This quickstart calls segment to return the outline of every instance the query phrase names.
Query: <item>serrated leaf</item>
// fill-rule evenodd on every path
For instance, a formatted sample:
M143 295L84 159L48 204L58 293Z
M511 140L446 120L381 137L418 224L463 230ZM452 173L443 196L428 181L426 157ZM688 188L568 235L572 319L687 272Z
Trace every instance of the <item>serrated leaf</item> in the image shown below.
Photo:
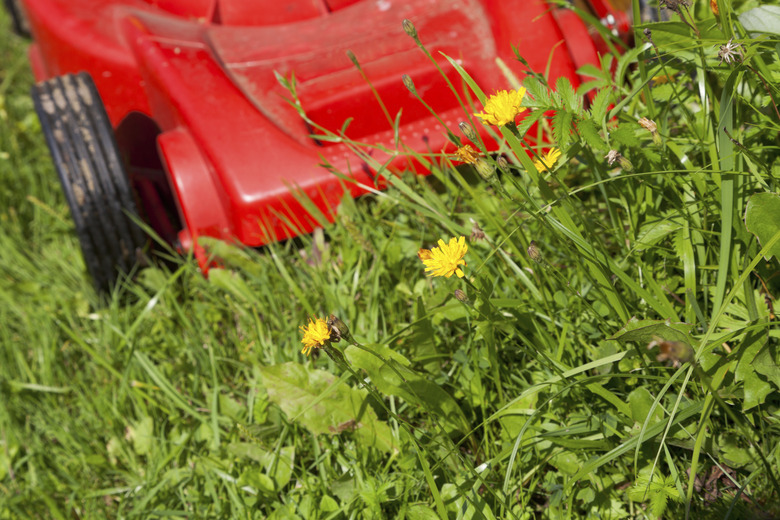
M591 104L590 113L594 121L600 124L605 120L608 108L610 104L612 91L610 88L603 88L596 93Z
M759 193L750 197L746 206L745 217L746 228L757 237L762 247L769 242L780 229L780 196L773 193ZM765 257L768 261L773 256L780 259L780 240L774 244Z
M529 75L522 84L526 89L526 95L523 101L523 106L534 108L547 108L551 107L552 103L548 87L536 78Z
M570 112L563 110L558 110L553 117L552 124L553 122L553 137L558 147L566 149L571 141L572 119L572 115Z
M544 110L534 110L526 115L517 125L518 135L521 137L525 136L529 129L540 119L544 116Z
M642 145L636 135L636 131L640 126L634 123L620 123L615 129L610 132L610 138L615 141L623 147L638 147Z
M651 479L650 467L645 467L641 471L634 484L628 491L628 495L631 500L637 502L644 502L649 500L651 512L657 517L661 517L666 509L667 501L670 499L677 501L681 498L677 489L674 484L674 479L670 476L663 478L657 470Z
M392 433L387 424L377 418L376 414L369 404L367 391L353 388L343 383L331 388L336 379L332 374L293 362L259 368L270 400L279 406L290 419L296 419L306 428L316 435L325 434L334 435L346 430L351 430L365 443L386 452L395 450ZM319 401L312 407L311 402Z
M577 131L580 136L588 146L595 150L602 150L607 146L599 134L596 124L591 119L585 119L577 122Z
M574 113L579 113L580 98L576 93L571 83L568 78L561 76L556 83L556 90L560 97L562 103L569 112Z

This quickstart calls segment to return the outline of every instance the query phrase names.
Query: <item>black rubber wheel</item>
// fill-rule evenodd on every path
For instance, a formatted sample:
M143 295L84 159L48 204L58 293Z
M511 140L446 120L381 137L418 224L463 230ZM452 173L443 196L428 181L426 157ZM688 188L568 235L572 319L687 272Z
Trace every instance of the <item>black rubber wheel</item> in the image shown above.
M20 36L27 38L30 38L30 31L28 22L21 5L21 0L4 0L5 7L11 18L12 22L13 31Z
M113 131L102 102L90 76L83 72L76 75L67 74L36 84L31 91L37 113L73 218L87 268L99 292L109 292L124 273L129 273L135 265L147 240L144 234L133 220L138 214L132 191L120 159Z

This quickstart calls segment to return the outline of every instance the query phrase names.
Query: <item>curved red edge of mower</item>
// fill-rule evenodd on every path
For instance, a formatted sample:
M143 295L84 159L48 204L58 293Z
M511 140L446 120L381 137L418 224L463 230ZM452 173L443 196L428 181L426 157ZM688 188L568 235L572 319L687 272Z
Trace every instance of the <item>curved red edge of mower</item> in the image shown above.
M125 179L134 192L137 205L110 202L114 225L132 228L121 220L137 212L164 240L194 251L203 269L209 264L205 251L197 246L198 237L211 236L255 247L308 232L334 219L337 206L345 193L355 196L382 185L377 179L379 164L391 172L411 168L424 174L427 168L396 151L393 117L403 108L398 133L406 148L423 154L453 151L447 132L480 108L445 55L454 58L487 93L508 87L497 61L504 61L518 78L524 76L523 66L514 58L513 45L535 71L548 71L550 82L565 76L577 87L579 66L599 63L598 42L574 13L540 0L399 0L383 2L364 0L300 0L289 2L226 0L19 0L34 40L28 52L40 93L63 77L86 72L92 79L108 119L114 130L116 153L122 161L105 175ZM106 253L100 241L81 242L88 265L108 261L114 269L90 270L101 290L108 287L128 268L131 253L118 246ZM349 138L382 145L391 152L360 158L343 142L313 138L315 124L337 132L350 117ZM60 172L60 179L74 195L70 210L83 221L82 235L110 232L108 221L92 222L98 213L74 206L87 181ZM626 14L613 8L608 0L590 0L589 7L596 17L612 22L616 31L628 31ZM74 108L85 101L67 100L41 122L52 127L72 123ZM410 19L436 63L432 63L401 28L402 19ZM400 81L404 73L412 78L418 93L444 121L444 128ZM312 124L303 120L278 78L294 78L298 104ZM95 193L92 205L98 207L110 191ZM475 127L489 146L492 142L478 121ZM436 66L460 92L454 96ZM349 49L361 66L358 71L346 53ZM375 101L377 92L385 108Z

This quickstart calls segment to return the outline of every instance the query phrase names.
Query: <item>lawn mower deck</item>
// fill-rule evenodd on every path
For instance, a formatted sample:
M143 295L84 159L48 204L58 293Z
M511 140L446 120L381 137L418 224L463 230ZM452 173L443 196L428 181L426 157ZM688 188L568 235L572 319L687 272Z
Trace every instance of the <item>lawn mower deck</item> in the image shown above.
M576 70L587 63L598 63L598 43L572 10L556 8L542 0L301 0L284 2L228 0L23 0L24 15L34 39L29 55L38 84L32 95L74 218L88 268L100 289L110 288L121 273L130 270L145 239L130 215L137 214L165 240L197 255L204 266L208 258L195 241L202 235L258 246L307 232L331 220L345 191L354 196L378 186L377 165L390 172L411 168L424 173L426 165L409 159L405 151L428 155L454 150L446 134L481 108L445 55L463 67L487 93L510 87L497 62L500 58L521 79L526 68L514 58L513 45L534 71L580 83ZM593 12L625 31L627 17L604 0L592 2ZM321 128L375 146L370 156L362 155L340 140L323 138ZM429 58L401 28L403 19L410 20L433 59ZM438 114L439 120L404 86L403 74L412 78L417 94ZM279 80L294 81L296 98ZM491 144L492 140L479 122L475 126Z

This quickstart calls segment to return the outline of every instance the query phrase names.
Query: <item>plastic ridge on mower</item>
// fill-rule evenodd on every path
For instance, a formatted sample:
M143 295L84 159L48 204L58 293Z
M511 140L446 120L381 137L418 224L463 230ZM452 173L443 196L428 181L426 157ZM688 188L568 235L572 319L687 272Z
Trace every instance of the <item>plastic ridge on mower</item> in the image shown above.
M519 78L525 68L514 58L513 45L534 70L580 83L576 70L584 64L599 62L598 42L572 10L558 8L542 0L302 0L281 2L237 0L21 0L21 12L34 38L29 55L38 84L33 90L36 108L74 219L87 266L98 288L109 289L133 265L144 240L132 218L136 214L164 239L196 254L202 267L207 265L206 254L195 242L202 235L258 246L311 231L319 224L300 201L306 196L329 222L346 190L354 197L377 185L372 164L385 164L390 172L410 168L423 172L425 166L409 162L402 150L424 153L452 152L446 133L473 116L462 108L461 101L476 102L443 54L455 58L486 92L509 88L496 59L501 58ZM382 146L391 153L374 153L370 165L343 143L316 139L277 78L294 78L299 105L313 123L337 132L351 118L345 134L351 139ZM619 31L627 31L627 16L604 0L591 0L589 8ZM412 20L423 43L451 83L461 90L457 99L436 67L401 28L403 19ZM413 79L417 92L444 121L444 128L401 82L404 73ZM396 149L393 125L375 98L374 87L392 119L403 109L398 132L404 149ZM482 124L475 124L488 144L493 143ZM355 182L345 182L331 170L349 175ZM349 49L360 64L359 71L346 54Z

